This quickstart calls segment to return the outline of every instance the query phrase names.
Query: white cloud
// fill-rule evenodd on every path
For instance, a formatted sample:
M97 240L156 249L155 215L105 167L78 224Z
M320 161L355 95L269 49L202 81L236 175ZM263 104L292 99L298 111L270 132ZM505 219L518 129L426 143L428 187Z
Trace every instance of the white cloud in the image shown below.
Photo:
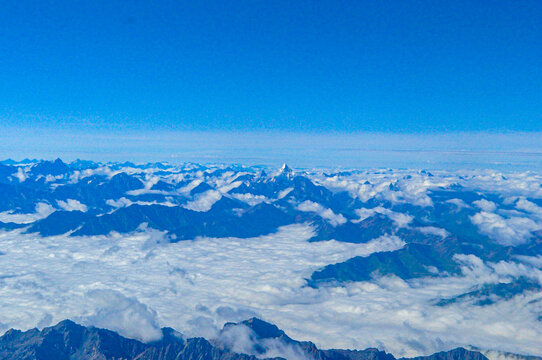
M296 208L301 211L306 212L312 212L316 213L321 217L329 222L333 226L341 225L347 222L345 217L341 214L335 214L331 209L325 208L320 204L307 200L298 205Z
M126 192L126 195L135 196L137 196L149 194L170 195L174 195L178 194L174 192L170 192L162 190L155 190L144 188L141 189L131 190Z
M162 202L154 201L150 202L146 201L133 201L125 197L122 197L116 200L110 199L106 200L106 204L116 209L123 207L127 207L134 204L141 205L160 205L172 207L177 206L176 204L169 201Z
M515 257L521 261L533 265L533 266L538 268L542 268L542 255L532 256L527 256L519 255Z
M379 206L372 208L364 208L356 209L355 212L359 217L357 221L361 221L372 216L376 214L381 214L385 215L391 219L399 227L406 227L413 221L413 217L407 214L395 212L383 207Z
M542 188L540 185L542 182L542 174L532 172L512 173L503 173L491 170L478 171L470 172L468 179L462 182L469 188L475 188L493 193L497 193L503 196L520 196L536 198L542 198Z
M171 244L158 241L162 233L151 229L126 235L115 234L85 238L58 236L41 240L33 234L24 234L18 231L0 232L0 241L5 258L1 280L0 315L6 327L31 328L51 313L53 323L65 318L80 319L138 338L152 338L158 326L172 326L189 336L204 335L209 337L229 319L237 320L254 314L272 321L294 338L313 341L322 348L353 348L382 347L398 356L420 355L467 344L501 350L542 354L539 338L542 326L534 314L542 309L535 293L488 306L476 307L464 302L442 307L430 306L431 299L451 297L470 291L472 287L485 282L497 282L519 275L539 276L529 266L519 267L511 263L485 264L478 258L463 259L465 276L418 280L408 283L394 277L384 277L376 283L361 282L339 287L310 288L305 286L305 279L315 270L327 264L344 261L353 256L366 256L373 252L398 249L404 244L395 237L383 237L364 244L351 244L332 241L311 243L307 241L314 233L308 225L292 225L283 228L276 234L247 239L227 238L203 238Z
M529 213L533 215L533 217L537 218L542 221L542 207L541 207L530 201L524 198L521 198L517 200L516 204L516 208L520 210L522 210Z
M12 211L0 212L0 221L5 222L9 222L21 224L26 224L31 223L44 218L48 216L56 210L49 204L42 202L36 203L35 213L15 213Z
M64 174L55 176L49 174L45 176L45 182L49 183L54 182L58 180L64 179ZM53 184L51 185L55 185L57 184Z
M125 236L115 234L85 238L58 236L42 241L33 235L19 232L0 232L0 240L9 262L3 271L0 315L7 327L32 328L44 317L45 312L52 314L54 322L65 318L82 319L89 323L114 329L139 338L147 338L146 324L150 324L151 336L156 326L148 312L156 311L156 321L162 326L172 326L180 330L191 329L189 322L199 315L194 308L204 305L213 310L208 316L212 316L214 321L235 320L254 314L261 314L274 319L275 312L280 311L281 305L321 302L318 290L303 287L305 280L313 271L326 264L345 260L352 256L396 249L402 245L397 239L383 238L359 245L333 241L312 243L306 241L315 234L309 225L293 225L281 229L277 234L248 239L227 238L223 239L202 238L196 241L184 241L172 244L164 244L156 240L161 233L152 229ZM188 335L198 335L199 328L193 329ZM136 298L137 302L125 298ZM139 302L147 305L147 310Z
M298 346L293 344L289 344L279 339L270 338L266 339L257 339L257 335L248 327L244 325L237 325L235 326L229 326L221 332L216 341L227 348L237 353L242 353L256 356L259 358L282 358L290 360L310 360L302 349ZM261 353L262 349L266 350Z
M214 204L215 203L222 198L222 194L216 190L209 190L195 195L193 200L184 205L185 208L196 211L203 212L209 211Z
M89 290L85 295L85 304L92 309L84 308L85 313L90 310L91 314L82 316L76 320L84 325L110 329L118 332L124 336L137 339L146 342L159 340L162 336L160 328L158 324L156 312L140 302L135 298L127 297L118 291L110 290Z
M144 188L146 189L150 189L162 178L159 176L157 176L151 173L146 173L144 179Z
M482 210L486 212L494 212L497 208L496 204L494 202L483 199L475 201L473 201L473 204Z
M462 273L468 277L480 279L485 283L509 282L511 278L525 277L533 279L542 284L542 271L525 264L508 261L500 261L495 263L489 262L485 262L477 256L471 254L467 255L461 254L457 254L453 256L462 266Z
M217 190L222 193L227 193L233 189L238 187L243 183L240 181L233 181L235 182L227 183L221 183L219 184L221 185L217 186Z
M280 191L277 197L279 199L281 199L287 196L293 189L294 188L290 187Z
M351 244L332 241L311 243L307 241L315 233L307 224L298 224L282 228L275 234L248 239L226 238L202 238L170 244L163 233L143 227L133 234L75 238L62 235L44 239L22 231L0 232L1 253L0 289L0 327L30 328L56 322L65 318L79 319L89 324L111 328L131 337L150 339L156 337L158 326L171 326L190 335L214 336L225 321L236 321L255 315L274 322L294 338L313 341L322 348L384 348L397 356L419 355L470 344L480 347L542 355L542 323L536 319L542 312L541 294L533 292L481 307L468 302L459 302L442 307L432 306L434 299L455 297L488 283L506 283L518 276L526 276L541 283L540 257L519 257L523 264L509 262L487 263L473 256L458 256L463 272L461 276L419 279L407 282L393 276L383 277L374 282L360 282L314 289L305 285L312 272L328 264L344 261L353 256L366 256L374 252L397 250L405 244L397 237L382 237L365 244ZM458 183L466 189L513 197L509 205L515 206L515 212L502 212L485 203L480 203L484 209L470 218L481 230L502 244L515 244L528 241L532 231L539 228L539 207L532 199L541 198L541 176L533 173L509 174L482 171L464 172L435 172L433 177L408 170L402 171L375 170L330 177L314 174L313 179L335 191L346 190L363 201L382 203L382 207L358 210L360 218L379 212L388 216L399 226L410 226L413 217L384 208L390 204L432 205L430 191ZM189 206L205 212L234 184L235 174L210 175L208 170L188 173L163 175L171 183L192 180L181 192L186 193L205 180L219 191L197 194ZM301 206L337 224L346 219L317 203L309 202ZM0 215L25 220L53 211L44 202L34 214L4 213ZM91 174L103 174L110 177L119 172L105 166L95 170L78 174L71 181L78 181ZM145 178L147 188L156 180L151 170L124 169ZM121 198L108 200L108 204L118 207L134 204L153 204ZM251 203L273 200L248 194L231 196ZM420 231L441 236L448 234L445 229L424 226ZM274 351L265 355L284 355L287 350L270 346ZM447 200L459 207L469 207L461 199Z
M88 211L88 207L77 200L71 199L67 199L67 201L58 200L57 202L58 206L64 210L69 211L79 211L84 212Z
M434 205L428 194L429 190L436 189L450 185L456 181L456 177L438 176L431 177L426 174L422 174L410 170L402 171L376 171L376 170L344 176L338 176L328 177L316 174L311 176L316 182L334 191L347 191L353 196L365 201L372 199L386 200L394 204L402 204L407 203L423 207L430 207Z
M465 208L469 208L470 206L464 202L464 201L460 199L455 198L453 199L446 200L446 203L448 203L456 205L458 210Z
M191 182L184 186L178 189L179 193L183 193L187 194L203 182L203 179L201 178L197 178L199 179L192 180Z
M106 204L112 207L117 208L126 207L131 205L135 203L131 200L125 197L122 197L116 200L110 199L106 200Z
M357 171L347 175L325 176L321 173L311 174L311 179L333 191L347 191L353 196L365 202L371 199L386 200L395 203L408 203L420 206L432 206L432 201L428 195L428 191L441 188L446 188L452 185L460 185L466 190L479 191L498 194L504 196L519 196L542 199L542 174L533 172L511 173L503 173L492 170L432 171L433 177L410 170L368 170L363 172ZM459 199L449 199L448 203L454 203L459 207L464 207L465 203Z
M419 231L425 234L432 235L441 236L439 237L445 238L451 234L446 230L442 228L435 227L429 226L425 226L427 227L421 227L415 228Z
M231 197L244 202L252 206L265 202L268 203L272 200L262 195L256 195L249 193L243 193L245 194L238 193L237 193L230 194Z
M475 348L471 349L474 351L478 351L480 352L490 360L537 360L531 357L523 355L509 353L500 351L490 350L486 350Z
M114 170L108 165L101 165L95 168L79 170L75 170L70 176L69 182L73 184L92 176L104 176L109 179L116 175L120 173L125 173L129 175L140 174L146 171L152 171L152 169L144 170L136 168L128 167L123 167L120 169Z
M480 232L488 236L503 245L517 245L525 243L532 237L532 231L538 230L542 227L531 219L524 217L512 217L506 218L500 215L494 213L482 211L470 217L472 223L478 226Z
M30 167L23 167L19 166L17 169L17 172L12 175L14 177L18 179L20 181L18 182L23 182L27 179L28 175L27 174L30 169Z

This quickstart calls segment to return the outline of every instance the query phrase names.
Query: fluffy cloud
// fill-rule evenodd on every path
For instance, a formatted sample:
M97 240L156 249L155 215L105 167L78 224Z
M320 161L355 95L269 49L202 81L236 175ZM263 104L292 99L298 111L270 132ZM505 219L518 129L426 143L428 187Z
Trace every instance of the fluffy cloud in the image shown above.
M91 290L85 294L86 305L90 308L84 308L85 312L90 310L91 314L82 316L76 319L80 323L87 325L110 329L118 332L122 335L130 338L134 338L146 342L158 340L162 337L160 328L158 324L156 312L141 303L135 298L128 297L117 291L111 290Z
M527 242L532 236L532 231L538 230L542 227L531 219L524 217L512 217L506 218L498 214L483 211L470 217L472 223L478 226L480 232L488 236L503 245L518 245Z
M196 194L193 200L184 205L185 208L192 210L201 212L205 212L211 209L211 208L216 202L222 198L222 194L216 190L209 190L202 193Z
M415 279L407 282L391 275L371 282L359 282L316 288L307 287L306 278L325 265L376 252L397 250L405 244L398 237L382 237L365 244L342 243L334 241L308 243L314 231L307 223L282 227L277 233L250 239L226 238L205 238L170 244L165 234L142 226L134 233L78 238L59 236L44 238L19 230L0 233L1 253L0 290L0 328L45 326L65 318L77 319L88 324L115 329L125 335L145 340L156 339L159 326L172 326L191 336L215 337L224 323L258 316L275 323L294 338L315 341L319 347L365 348L378 346L401 356L419 355L470 344L483 348L542 355L542 323L536 319L542 312L540 293L529 292L485 306L475 306L468 301L435 307L434 300L461 295L488 284L508 283L521 276L542 283L540 256L517 257L518 262L488 263L473 256L457 255L462 267L462 275L440 278ZM541 176L533 173L502 174L494 171L444 172L425 173L407 170L372 170L328 176L315 172L309 175L317 182L334 191L347 191L367 205L356 213L362 219L379 212L388 216L400 227L412 226L412 216L398 210L404 208L421 219L439 205L434 191L449 194L443 201L463 209L480 231L502 244L517 244L528 241L533 231L540 229ZM159 176L167 182L181 187L175 197L163 199L173 206L185 200L189 192L204 181L216 189L195 195L186 206L198 211L206 211L225 194L250 204L275 200L249 194L226 194L239 183L233 170L220 173L193 165ZM102 166L96 169L75 172L70 181L78 182L92 175L103 175L109 178L122 171L135 175L146 184L141 194L148 192L157 179L155 170ZM344 216L311 201L298 204L302 210L314 212L336 225L346 222ZM0 218L28 222L45 216L55 209L42 202L32 214L1 213ZM251 333L240 331L229 339L231 346L250 350ZM296 352L268 343L267 355L295 358ZM491 193L495 202L469 200L462 192ZM109 205L116 207L157 202L137 202L121 197L108 200ZM436 226L415 227L423 233L445 237L449 232ZM60 207L75 209L85 205L67 199ZM278 196L288 196L288 188Z
M228 327L222 331L216 341L227 348L235 352L254 355L260 358L282 358L292 360L309 360L302 349L295 345L286 343L277 339L257 339L256 335L251 329L244 325L239 325Z
M447 188L453 185L460 185L463 189L498 194L504 196L520 196L528 198L542 199L542 175L534 172L512 173L503 173L492 170L460 171L438 171L432 172L433 177L426 173L420 173L410 170L370 170L368 171L355 171L346 175L325 176L321 173L311 174L312 179L318 183L334 191L348 191L351 195L360 199L365 202L372 199L385 200L398 204L407 203L419 206L432 206L432 201L428 192L442 188ZM466 204L460 199L451 199L447 201L461 207Z
M476 348L472 348L472 350L480 352L490 360L528 360L532 359L531 357L523 355L509 353L507 352L491 350L485 350Z
M191 182L184 186L179 189L179 192L182 193L188 194L192 190L202 183L203 181L203 179L202 178L198 178L196 179L191 181Z
M466 208L469 208L470 206L460 199L455 198L453 199L446 200L446 203L448 203L452 204L456 206L458 210Z
M473 204L482 210L486 212L494 212L497 208L496 204L494 202L483 199L475 201L473 201Z
M534 267L541 268L542 268L542 255L534 256L523 256L519 255L515 257L520 261L533 265Z
M529 172L503 173L492 170L484 170L482 171L466 171L461 174L463 179L461 182L466 188L483 190L487 192L496 193L505 196L519 196L537 198L542 198L542 188L540 185L542 182L542 175L539 173Z
M44 218L48 216L56 210L49 204L42 202L36 204L35 213L15 213L11 211L0 212L0 221L5 222L9 222L21 224L26 224L31 223Z
M128 235L115 234L85 238L58 236L42 240L34 235L15 231L0 233L5 262L0 280L0 314L4 327L32 328L45 319L55 322L65 318L82 319L86 323L111 328L131 337L153 339L159 326L171 326L190 336L214 336L225 321L236 321L255 315L274 322L294 338L313 341L320 347L364 348L372 346L382 347L398 356L420 355L467 344L491 349L542 354L539 336L542 331L542 323L536 320L536 314L542 310L537 293L524 295L483 307L462 303L441 307L431 305L433 299L460 295L483 283L505 281L511 277L537 273L527 265L517 266L511 263L487 264L474 257L461 258L464 268L463 276L416 280L409 283L394 277L384 277L375 282L360 282L338 287L309 288L305 281L313 271L327 264L344 261L353 256L366 256L374 252L399 249L404 244L396 237L383 237L364 244L352 244L333 241L308 243L314 231L309 225L297 224L281 228L278 233L249 239L225 238L203 238L175 243L160 240L165 234L148 228ZM277 355L288 350L277 349Z
M18 167L17 170L17 172L12 175L14 177L18 179L20 183L21 182L24 182L27 178L28 175L27 174L30 169L30 167Z
M235 194L230 194L230 196L238 200L245 202L250 205L252 206L265 202L269 203L272 200L262 195L256 195L249 193L243 193L245 194L237 193L233 193Z
M444 229L430 226L426 226L428 227L419 227L416 229L424 234L440 236L440 237L445 238L450 235L450 233Z
M77 211L86 212L88 209L86 205L81 203L77 200L71 199L67 199L67 201L58 200L57 202L58 206L64 210L69 211Z
M70 176L69 182L73 184L92 176L104 176L110 179L112 177L118 174L123 172L129 174L136 174L144 171L141 169L137 169L129 167L123 167L114 171L110 166L106 165L97 166L99 167L80 170L75 170Z
M391 239L383 239L360 245L340 243L334 241L314 243L306 242L313 234L312 228L306 225L294 225L282 229L277 234L251 239L206 239L163 244L159 239L162 233L150 229L127 236L115 235L86 238L52 237L54 248L30 234L23 234L17 231L0 233L5 258L10 258L9 266L4 268L1 283L0 301L3 305L0 313L6 326L33 328L48 312L53 315L53 321L68 318L84 319L87 323L108 327L139 338L150 338L144 333L134 333L135 329L146 324L153 330L155 322L184 330L197 314L196 306L214 309L209 315L216 321L240 320L267 309L273 313L283 304L318 301L316 289L304 288L305 280L314 270L328 263L343 261L354 255L367 255L375 251L393 250L402 245ZM145 309L139 302L151 307ZM134 323L129 322L131 316L135 318ZM156 322L152 311L156 310Z
M383 207L379 206L374 208L361 208L355 210L356 214L360 217L357 221L361 221L367 218L376 214L382 214L387 216L399 227L406 227L413 221L413 217L407 214L400 213L392 211Z
M150 202L146 201L133 201L125 197L122 197L116 200L110 199L106 200L106 204L116 209L123 207L127 207L134 204L141 205L159 205L172 207L178 205L169 201L162 202L154 201Z
M351 195L360 199L365 202L374 199L385 200L395 204L401 204L408 203L422 207L430 207L434 205L427 191L452 184L455 179L451 177L432 177L427 174L421 174L410 171L367 171L346 176L337 176L329 177L316 174L312 175L313 180L322 185L334 191L348 191Z
M306 212L312 212L316 213L321 217L329 222L333 226L341 225L347 222L345 217L341 214L335 214L331 209L325 208L320 204L307 200L298 205L297 208L298 210Z
M537 218L542 221L542 207L541 207L530 201L524 198L521 198L517 200L516 204L516 208L524 211L531 214L536 218Z
M293 189L294 188L290 187L280 191L277 197L279 199L281 199L287 196Z

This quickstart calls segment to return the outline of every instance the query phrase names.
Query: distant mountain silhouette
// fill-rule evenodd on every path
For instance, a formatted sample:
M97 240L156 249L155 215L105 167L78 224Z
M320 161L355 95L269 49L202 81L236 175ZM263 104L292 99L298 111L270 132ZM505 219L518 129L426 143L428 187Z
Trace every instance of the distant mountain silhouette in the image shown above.
M224 326L223 333L232 327L244 327L248 329L253 346L250 354L237 353L228 348L228 344L219 339L184 338L182 334L170 328L163 328L161 340L148 343L126 338L113 331L92 327L85 327L68 320L61 321L57 325L40 330L34 329L23 332L12 328L0 337L0 360L112 360L116 359L137 360L250 360L263 359L270 346L279 345L295 353L298 358L321 360L396 360L393 355L373 348L362 350L320 350L312 342L300 342L292 339L276 326L256 318L236 323L229 323ZM414 358L410 360L488 360L479 352L458 348L449 351L441 352L428 356Z

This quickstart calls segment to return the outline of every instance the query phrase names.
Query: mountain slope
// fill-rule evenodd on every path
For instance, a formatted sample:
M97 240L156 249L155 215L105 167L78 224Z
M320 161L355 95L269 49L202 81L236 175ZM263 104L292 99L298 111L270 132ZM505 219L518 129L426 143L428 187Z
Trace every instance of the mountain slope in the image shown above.
M64 320L56 325L42 330L32 329L24 332L10 329L0 338L0 360L107 360L111 359L144 360L246 360L266 359L265 355L277 349L283 349L283 355L292 354L296 359L319 360L396 360L391 354L371 348L364 350L320 350L312 342L299 342L292 339L276 326L256 318L252 318L241 323L227 323L218 338L214 340L207 340L203 338L192 338L184 339L181 334L170 328L162 328L162 339L149 343L143 343L137 340L126 338L110 330L81 326L69 320ZM229 343L220 337L235 328L246 329L253 346L250 350L251 354L245 354L232 351ZM449 351L411 359L422 360L488 360L479 352L458 348ZM273 356L275 360L287 358ZM226 340L233 340L230 335Z

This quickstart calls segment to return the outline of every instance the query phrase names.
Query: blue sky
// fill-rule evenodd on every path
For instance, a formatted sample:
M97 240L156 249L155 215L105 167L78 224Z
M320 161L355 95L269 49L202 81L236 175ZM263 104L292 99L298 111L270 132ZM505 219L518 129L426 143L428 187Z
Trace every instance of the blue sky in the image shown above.
M44 1L8 0L0 3L0 108L2 119L11 125L84 126L121 129L126 128L193 130L236 130L273 129L295 131L373 131L396 132L513 130L533 131L542 129L542 2L536 1L276 1Z
M515 133L516 151L540 149L535 138L542 130L542 1L281 1L82 1L44 1L10 0L0 2L0 119L4 133L2 151L6 156L39 155L41 151L61 153L83 134L94 134L88 146L115 135L113 154L122 152L126 133L154 139L161 133L188 133L205 142L210 133L249 133L271 134L258 144L274 144L276 133L350 135L348 144L357 144L351 134L379 134L382 139L389 139L388 149L396 148L396 134L407 134L400 142L412 144L409 149L422 149L443 134ZM458 144L445 141L443 150L460 147L471 151L480 144L457 136ZM499 136L487 141L491 150L510 149ZM305 150L316 149L327 137L319 137L306 142ZM37 147L36 137L26 136L32 128L34 136L52 139L45 148ZM230 135L215 136L215 145L224 148ZM413 141L409 134L425 137L423 141ZM167 159L174 145L161 152ZM244 149L249 152L255 147L245 142ZM306 155L300 148L292 157ZM84 158L86 147L77 154ZM531 139L521 142L523 134ZM472 135L483 142L484 136Z

